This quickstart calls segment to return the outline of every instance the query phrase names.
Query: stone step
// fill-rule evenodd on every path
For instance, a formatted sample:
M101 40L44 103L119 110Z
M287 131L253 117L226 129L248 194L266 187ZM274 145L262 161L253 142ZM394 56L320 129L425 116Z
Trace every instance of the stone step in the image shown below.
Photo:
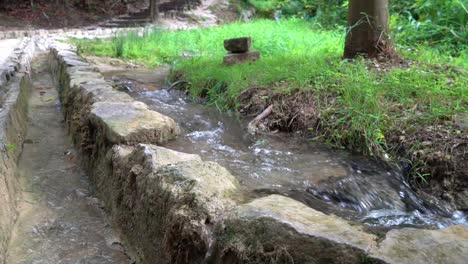
M114 19L116 20L111 20L107 22L110 23L123 25L124 24L138 25L142 25L147 23L150 22L149 19L136 19L130 20Z
M145 19L149 18L149 15L134 16L128 15L122 15L124 16L119 16L118 19L123 20L132 20Z
M131 16L149 16L150 12L149 13L149 9L145 9L147 10L142 10L138 12L128 12L128 15Z
M108 23L101 26L104 28L127 28L136 27L133 25L122 25L116 24Z
M138 27L144 26L147 24L151 22L147 19L128 20L114 19L116 20L112 20L105 22L107 23L102 24L102 27L111 28L119 28Z
M127 14L129 15L121 16L125 19L138 19L147 18L151 15L149 13L147 13L142 14L138 14L134 15L136 14L131 15L133 14Z
M102 27L107 28L129 28L141 26L142 25L132 24L121 24L109 23L105 23L107 24L103 24Z

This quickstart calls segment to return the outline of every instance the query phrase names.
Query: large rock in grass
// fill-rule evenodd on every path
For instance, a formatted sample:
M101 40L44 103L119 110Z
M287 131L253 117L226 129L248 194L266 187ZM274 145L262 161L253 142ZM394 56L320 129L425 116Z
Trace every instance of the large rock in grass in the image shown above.
M236 38L228 39L224 40L224 48L228 51L234 53L243 53L249 51L251 43L251 38L249 37L239 37L241 38Z
M230 65L239 63L248 62L253 62L257 60L260 56L260 52L258 51L247 51L249 52L241 53L232 53L225 55L223 59L223 63L226 64Z

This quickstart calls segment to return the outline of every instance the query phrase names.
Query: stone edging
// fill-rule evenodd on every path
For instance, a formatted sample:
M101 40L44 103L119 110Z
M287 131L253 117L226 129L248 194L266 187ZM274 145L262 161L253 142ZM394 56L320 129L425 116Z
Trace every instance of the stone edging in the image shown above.
M97 194L104 203L115 225L121 232L134 257L138 263L398 263L428 263L435 259L441 259L445 263L464 263L463 249L468 242L465 228L458 226L433 231L408 228L390 231L383 241L338 217L326 215L284 196L272 195L256 199L246 204L237 203L235 197L241 193L237 180L225 169L216 163L202 161L198 155L181 153L153 145L163 143L176 137L179 129L173 120L148 109L144 103L134 101L128 94L115 91L90 64L76 54L74 47L64 44L52 43L49 62L58 87L68 128L85 166L97 190ZM449 256L445 252L452 248L438 242L438 236L452 236L454 249ZM408 239L404 235L413 232L413 238L410 245L400 242ZM460 238L452 235L461 232Z
M0 70L0 153L1 157L0 172L0 263L4 263L8 243L17 215L16 208L18 193L17 161L22 150L22 145L26 134L27 124L28 99L31 87L30 70L32 57L35 49L34 42L30 39L24 39L2 66Z
M0 40L5 39L30 38L46 38L52 36L70 37L83 38L104 38L109 37L116 34L134 32L142 35L145 30L145 27L113 28L105 28L97 27L95 28L86 28L64 29L57 29L47 30L43 29L27 30L18 30L0 31Z

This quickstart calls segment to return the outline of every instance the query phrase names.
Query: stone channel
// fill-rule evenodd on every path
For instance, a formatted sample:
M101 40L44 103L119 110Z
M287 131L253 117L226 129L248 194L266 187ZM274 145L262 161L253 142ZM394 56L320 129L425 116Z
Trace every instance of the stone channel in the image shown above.
M125 93L116 91L95 67L77 54L75 47L53 40L46 41L35 37L23 39L4 61L0 76L2 95L0 115L0 127L2 165L0 171L0 263L85 263L379 263L468 263L468 233L466 227L458 225L436 230L405 228L391 230L382 237L367 232L360 226L333 215L324 214L288 197L272 194L246 202L242 201L240 183L229 171L215 162L205 161L199 156L171 150L160 146L176 138L180 132L177 121L150 109L145 103L137 101ZM56 209L45 226L25 221L24 201L30 201L27 212L40 212L47 215ZM53 252L37 246L38 250L29 260L26 252L34 243L34 232L40 237L51 237L47 246ZM47 164L47 157L57 156L62 145L66 150L58 163ZM42 173L48 176L36 182L37 178L23 180L36 172ZM60 239L64 233L72 233L77 241L64 241ZM38 42L45 51L45 55L35 51ZM26 159L31 163L29 173L24 173ZM59 194L71 198L60 200L52 197ZM24 187L31 187L35 196L28 193ZM36 118L43 110L47 118ZM35 142L41 136L50 139ZM27 150L35 143L36 151ZM59 141L58 146L50 142L55 139ZM47 88L56 87L55 94ZM34 55L38 60L31 64ZM59 170L48 173L46 169ZM74 256L69 252L82 253ZM49 155L44 158L34 155ZM79 258L84 253L88 258Z

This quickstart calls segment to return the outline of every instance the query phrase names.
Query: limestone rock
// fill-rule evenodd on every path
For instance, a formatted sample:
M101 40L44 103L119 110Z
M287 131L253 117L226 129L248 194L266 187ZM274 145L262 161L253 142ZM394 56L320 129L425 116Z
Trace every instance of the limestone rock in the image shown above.
M249 51L251 43L251 38L249 37L239 37L241 38L236 38L228 39L224 40L224 48L228 51L234 53L243 53Z
M225 55L223 59L223 63L226 64L230 65L231 64L235 64L245 62L252 62L257 60L260 56L260 52L258 51L248 51L244 53L232 53Z
M363 232L359 227L351 225L346 221L337 217L326 215L290 198L278 195L271 195L266 197L260 198L240 207L230 218L225 220L223 233L219 242L218 247L214 255L215 263L224 263L230 259L235 259L242 263L359 263L366 255L368 250L376 245L376 236ZM235 234L235 237L230 237L229 234ZM229 253L224 249L230 248Z
M397 264L444 264L448 263L455 264L461 264L468 263L468 229L460 225L438 230L426 230L410 228L397 229L389 231L386 235L385 239L380 243L378 247L373 250L371 255L383 259L388 263Z
M152 159L151 160L155 167L161 167L167 165L181 163L179 162L193 161L202 162L200 156L194 154L190 154L184 153L153 145L149 144L139 144L138 147L141 153L142 151L146 155L151 155Z
M123 102L97 102L92 105L90 119L99 127L103 130L108 141L115 144L124 143L130 144L135 143L154 143L161 144L177 137L180 132L179 127L172 118L163 115L157 112L149 110L145 104L140 102L125 103Z
M230 198L237 189L238 184L235 178L225 169L216 163L212 162L202 162L198 156L182 153L151 145L141 144L135 147L121 146L114 146L108 158L111 162L109 169L98 174L96 180L103 198L111 212L112 218L118 222L120 227L126 234L126 238L136 250L138 263L205 263L206 255L213 240L211 231L213 224L220 219L225 212L230 210L234 205Z
M80 84L79 88L79 92L81 96L90 98L92 102L115 102L130 103L135 101L128 94L119 92L113 89L109 84L105 83L101 83L98 81L91 81L93 82L88 82Z

